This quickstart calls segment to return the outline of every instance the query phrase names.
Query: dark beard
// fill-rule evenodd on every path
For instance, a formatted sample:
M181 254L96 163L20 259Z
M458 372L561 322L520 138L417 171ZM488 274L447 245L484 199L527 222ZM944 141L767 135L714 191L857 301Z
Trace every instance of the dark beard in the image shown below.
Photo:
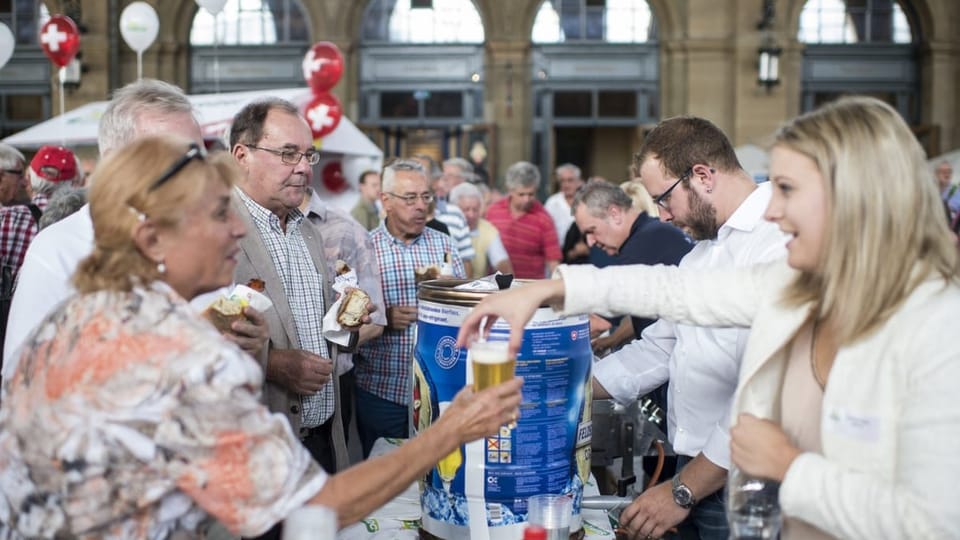
M715 208L709 204L692 189L687 189L688 201L690 209L688 219L682 223L683 227L687 229L691 237L697 241L704 240L712 240L717 238L719 229L717 222Z

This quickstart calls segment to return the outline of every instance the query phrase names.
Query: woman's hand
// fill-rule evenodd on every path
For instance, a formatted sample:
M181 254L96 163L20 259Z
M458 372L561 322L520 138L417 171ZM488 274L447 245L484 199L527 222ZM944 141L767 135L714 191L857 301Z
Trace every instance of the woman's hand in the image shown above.
M516 377L499 385L488 388L480 392L475 392L469 387L462 389L436 423L447 425L458 438L461 444L497 434L502 426L515 422L519 417L519 407L521 400L522 377Z
M562 300L564 293L564 282L558 278L527 283L508 290L490 294L474 307L462 323L458 336L458 346L469 347L468 343L479 336L481 323L486 319L484 332L488 332L497 318L502 317L508 322L511 328L509 346L510 354L515 356L519 351L525 326L542 303Z
M803 452L792 444L783 430L775 423L769 420L758 418L750 414L743 413L739 415L737 424L731 428L731 458L734 464L748 475L776 480L782 482L791 464Z

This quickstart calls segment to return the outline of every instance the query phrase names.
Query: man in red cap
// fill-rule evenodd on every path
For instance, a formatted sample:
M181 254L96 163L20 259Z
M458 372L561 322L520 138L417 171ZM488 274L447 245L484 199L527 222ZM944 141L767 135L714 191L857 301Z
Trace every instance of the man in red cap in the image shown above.
M42 210L45 210L51 196L59 187L72 185L76 179L80 170L76 156L71 150L61 146L48 146L40 147L28 167L29 189L31 196L31 202Z

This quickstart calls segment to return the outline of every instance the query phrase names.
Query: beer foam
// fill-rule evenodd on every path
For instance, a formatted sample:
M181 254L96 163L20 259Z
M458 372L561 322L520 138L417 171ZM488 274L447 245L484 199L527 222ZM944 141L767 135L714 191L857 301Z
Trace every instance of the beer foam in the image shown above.
M510 360L507 342L486 342L474 344L470 349L470 357L473 362L485 364L496 364L508 362Z

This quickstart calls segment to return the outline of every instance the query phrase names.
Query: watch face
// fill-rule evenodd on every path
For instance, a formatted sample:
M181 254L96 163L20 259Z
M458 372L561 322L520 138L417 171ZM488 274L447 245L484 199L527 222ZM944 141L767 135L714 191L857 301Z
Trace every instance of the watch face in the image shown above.
M691 490L685 485L679 482L679 480L675 477L672 487L672 493L674 501L677 505L687 509L691 508L694 504L694 498Z

